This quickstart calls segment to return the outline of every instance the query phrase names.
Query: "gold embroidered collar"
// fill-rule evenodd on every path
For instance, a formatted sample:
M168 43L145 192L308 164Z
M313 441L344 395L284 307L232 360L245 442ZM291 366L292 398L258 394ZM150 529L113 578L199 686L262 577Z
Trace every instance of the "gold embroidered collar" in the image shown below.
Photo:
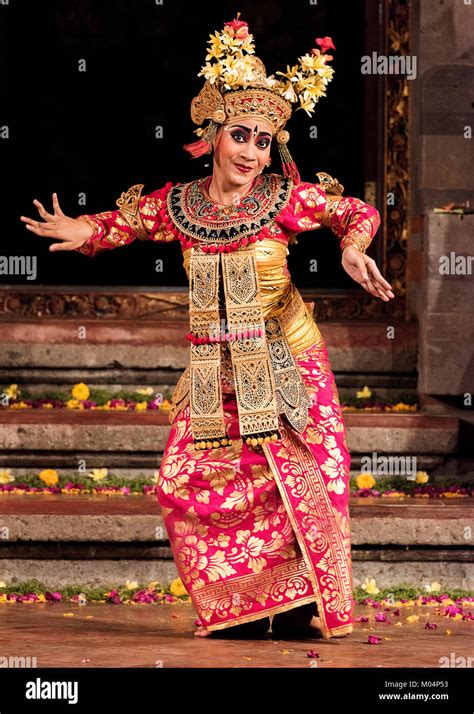
M224 246L243 238L254 236L270 225L282 209L288 204L293 184L291 179L282 177L277 174L261 174L256 177L250 192L243 197L238 205L230 207L228 215L222 215L221 204L214 203L205 189L211 177L205 177L186 184L181 184L171 188L167 196L167 210L171 220L179 232L198 243L207 243Z

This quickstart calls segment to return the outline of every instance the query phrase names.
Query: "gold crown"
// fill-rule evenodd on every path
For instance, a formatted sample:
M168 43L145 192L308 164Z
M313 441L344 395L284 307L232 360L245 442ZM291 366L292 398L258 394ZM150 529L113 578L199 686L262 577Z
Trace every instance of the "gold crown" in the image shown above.
M292 115L292 104L299 103L298 109L303 109L309 115L313 114L315 105L321 96L325 96L325 88L332 79L334 70L326 63L333 58L325 53L326 48L335 48L330 37L316 38L316 42L322 49L312 48L311 53L298 58L298 63L284 72L275 72L283 78L278 80L273 75L267 76L265 66L255 54L253 37L248 31L247 23L239 20L240 12L233 21L224 23L223 31L210 36L209 46L206 63L198 74L206 79L204 86L191 103L191 117L194 123L200 125L209 119L207 127L194 130L200 140L183 146L193 158L212 151L212 142L220 125L250 116L266 120L272 125L282 160L284 174L291 176L298 183L300 179L296 166L288 150L289 133L281 129Z
M252 63L255 68L255 79L252 83L252 87L247 89L239 88L221 93L217 85L208 79L199 93L191 102L191 117L194 123L200 125L208 119L220 124L250 115L264 119L271 123L275 133L283 126L292 114L292 108L290 103L265 85L261 77L266 78L265 68L263 63L258 57L252 56Z
M298 58L298 63L291 67L287 66L287 72L277 71L275 75L280 75L282 79L278 79L273 75L267 76L264 64L255 54L255 46L246 22L239 20L240 12L232 22L226 22L222 31L210 36L206 58L206 63L201 69L197 76L204 76L210 85L217 85L221 95L236 89L258 88L264 90L264 95L269 92L283 99L290 108L292 104L299 103L298 109L303 109L309 116L314 112L315 104L325 93L326 86L333 79L334 69L327 64L333 57L325 53L328 48L336 49L330 37L315 38L315 42L322 49L314 48L308 53Z

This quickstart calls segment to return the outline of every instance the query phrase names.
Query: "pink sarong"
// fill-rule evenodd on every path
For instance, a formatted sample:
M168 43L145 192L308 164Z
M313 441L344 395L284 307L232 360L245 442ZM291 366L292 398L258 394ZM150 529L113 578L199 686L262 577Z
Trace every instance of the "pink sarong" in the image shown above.
M190 427L189 405L175 417L161 465L157 488L157 495L177 570L203 625L211 631L251 621L312 602L317 603L323 637L345 636L353 630L353 608L349 510L349 483L350 459L336 385L325 348L311 347L296 357L301 374L313 401L307 427L300 435L280 416L282 439L253 448L238 440L230 447L194 452ZM224 412L230 438L239 440L235 393L224 393Z

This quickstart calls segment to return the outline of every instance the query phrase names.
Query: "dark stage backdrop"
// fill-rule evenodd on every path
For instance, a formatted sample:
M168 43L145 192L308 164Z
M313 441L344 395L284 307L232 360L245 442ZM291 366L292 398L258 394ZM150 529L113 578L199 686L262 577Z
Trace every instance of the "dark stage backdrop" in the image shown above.
M9 138L0 140L3 208L2 255L38 255L38 285L133 286L156 288L186 286L179 243L163 245L141 240L90 259L75 252L48 253L49 239L29 234L18 216L39 217L32 201L35 197L51 210L51 194L56 190L63 211L70 216L116 209L115 200L134 183L145 183L144 195L170 181L187 181L210 173L209 158L189 159L181 145L196 139L190 117L190 103L204 82L197 74L204 63L208 36L240 12L255 37L256 53L264 61L268 74L292 64L314 45L315 37L332 36L336 46L333 63L335 76L311 119L302 111L295 112L287 125L291 135L289 146L304 180L316 182L316 171L327 171L345 185L345 194L364 198L364 152L375 152L375 140L364 146L364 85L359 67L366 40L365 2L320 1L316 4L286 0L223 2L175 0L156 5L155 0L86 0L27 3L13 0L0 7L1 42L0 127L8 126ZM355 286L340 267L339 242L328 229L303 234L291 249L290 269L297 285L302 288L332 289ZM280 171L279 155L275 145L272 170ZM155 259L164 259L163 273L155 272ZM24 278L1 277L3 283L24 282ZM310 260L318 259L318 273L310 272ZM309 138L311 126L317 126L318 139ZM78 205L78 195L86 194L86 206ZM86 72L78 71L80 60L86 60ZM156 128L162 126L164 138L156 138Z

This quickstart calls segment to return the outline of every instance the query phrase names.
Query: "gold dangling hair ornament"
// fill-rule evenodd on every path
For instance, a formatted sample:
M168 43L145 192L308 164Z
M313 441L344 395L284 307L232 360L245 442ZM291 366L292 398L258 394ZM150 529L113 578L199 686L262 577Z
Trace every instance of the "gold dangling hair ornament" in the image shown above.
M279 152L282 164L283 172L284 176L292 178L295 184L299 184L301 181L300 175L297 167L289 151L287 144L290 136L288 130L282 130L277 133L276 138Z

